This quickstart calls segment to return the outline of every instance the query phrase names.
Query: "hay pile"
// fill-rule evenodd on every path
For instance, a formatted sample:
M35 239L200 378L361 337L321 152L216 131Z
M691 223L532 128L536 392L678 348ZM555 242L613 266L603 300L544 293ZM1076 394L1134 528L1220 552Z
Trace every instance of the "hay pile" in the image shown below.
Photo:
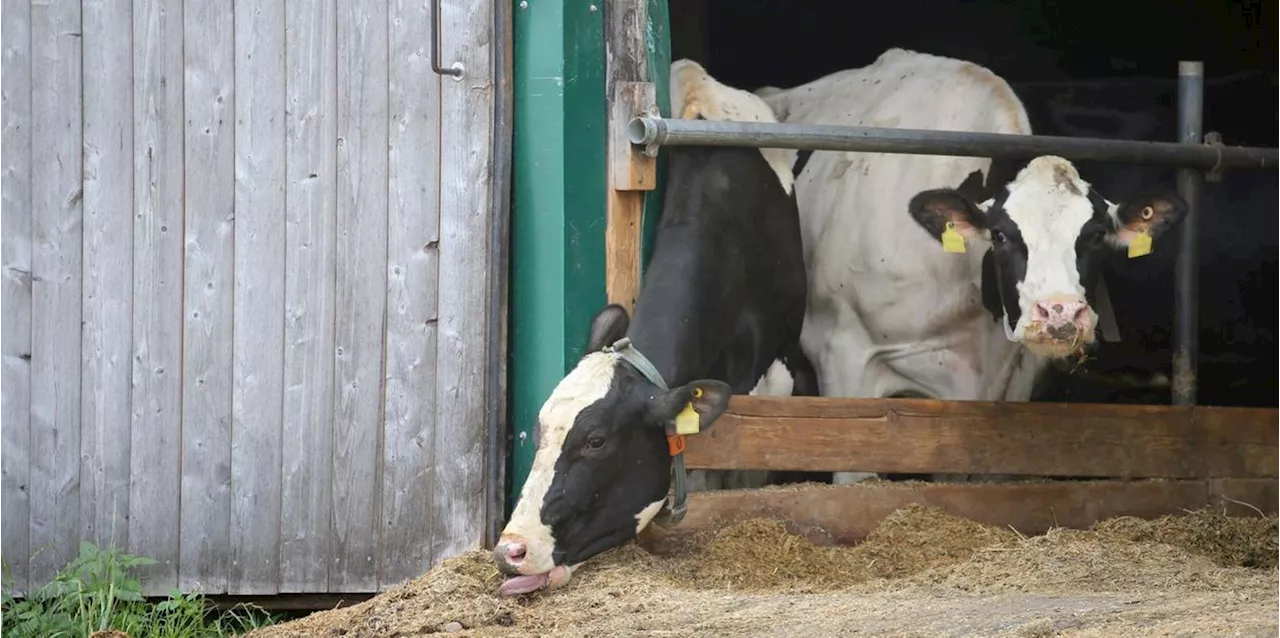
M692 551L663 562L663 575L678 586L696 589L724 589L744 591L785 590L798 593L829 591L880 578L900 577L918 572L926 568L947 566L966 559L979 549L1016 538L1012 531L993 528L918 505L910 505L886 517L864 542L852 547L828 547L816 545L804 538L787 533L783 522L763 519L747 521L721 530Z
M487 552L477 551L448 560L427 574L366 602L251 633L252 638L409 636L442 632L470 636L577 636L649 633L666 636L843 635L851 632L971 635L1042 635L1147 635L1156 624L1190 632L1257 626L1264 636L1276 634L1276 517L1243 520L1208 511L1150 521L1127 518L1108 520L1085 531L1059 529L1032 539L953 516L933 508L910 506L892 514L861 544L851 547L822 547L789 533L779 521L755 520L725 528L677 556L655 556L632 544L609 552L582 566L563 590L510 599L495 595L502 579Z

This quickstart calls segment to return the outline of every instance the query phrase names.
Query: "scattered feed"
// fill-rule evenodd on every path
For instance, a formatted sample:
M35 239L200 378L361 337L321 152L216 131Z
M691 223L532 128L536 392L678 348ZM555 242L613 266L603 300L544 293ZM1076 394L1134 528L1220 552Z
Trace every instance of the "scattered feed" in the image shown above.
M851 547L822 547L787 532L780 522L756 519L726 528L676 556L656 556L633 544L611 551L582 566L564 589L512 599L495 595L502 578L486 552L478 551L449 559L428 574L363 603L252 632L251 638L410 636L437 632L467 636L585 636L646 634L668 636L766 636L889 635L1012 636L1241 635L1277 634L1277 518L1241 519L1206 510L1152 521L1124 518L1105 521L1086 531L1058 529L1027 539L1010 530L988 527L923 506L910 506L885 519L864 543Z

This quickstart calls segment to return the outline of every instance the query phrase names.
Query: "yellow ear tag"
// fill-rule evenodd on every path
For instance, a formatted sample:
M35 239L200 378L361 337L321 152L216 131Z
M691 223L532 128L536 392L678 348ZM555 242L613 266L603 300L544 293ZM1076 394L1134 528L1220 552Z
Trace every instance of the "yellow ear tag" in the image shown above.
M675 420L675 427L677 435L691 435L699 433L700 428L700 417L694 409L691 401L677 416Z
M1152 239L1148 232L1147 228L1143 227L1139 232L1138 235L1131 240L1128 246L1128 258L1140 257L1149 254L1152 250Z
M941 241L944 251L948 253L966 253L965 239L959 232L955 230L954 222L948 221L945 229L941 236Z

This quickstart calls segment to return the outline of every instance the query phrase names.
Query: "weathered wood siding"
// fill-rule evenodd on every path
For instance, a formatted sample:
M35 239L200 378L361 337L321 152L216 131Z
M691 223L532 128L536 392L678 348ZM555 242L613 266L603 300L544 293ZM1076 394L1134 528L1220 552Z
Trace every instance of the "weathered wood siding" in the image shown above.
M442 63L463 62L464 78L443 78L431 71L431 4L401 0L185 2L181 0L3 0L3 328L2 553L17 593L39 586L75 556L82 539L157 559L145 576L146 589L162 595L172 588L234 594L376 591L420 574L445 557L482 545L487 521L487 485L486 414L493 404L489 341L491 274L494 99L493 1L441 0Z

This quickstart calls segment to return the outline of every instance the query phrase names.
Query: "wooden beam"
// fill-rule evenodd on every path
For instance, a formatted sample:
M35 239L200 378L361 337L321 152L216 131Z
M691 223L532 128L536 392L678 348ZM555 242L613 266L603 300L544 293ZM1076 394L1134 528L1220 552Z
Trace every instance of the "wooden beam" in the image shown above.
M851 544L861 541L890 513L912 504L936 507L952 514L993 526L1009 526L1024 534L1040 534L1054 527L1082 529L1107 518L1129 516L1150 519L1208 506L1225 507L1232 516L1255 516L1252 506L1269 515L1277 512L1277 481L1270 479L1212 479L1169 481L1108 481L983 484L912 483L878 483L841 486L817 485L771 487L755 490L728 490L690 494L688 516L677 527L665 528L649 525L637 541L651 551L666 552L684 546L727 525L757 517L785 521L788 530L820 544Z
M1134 478L1277 477L1277 422L1280 412L1273 408L1244 408L1084 404L1016 403L906 399L865 399L734 396L726 412L705 433L689 438L685 461L690 469L753 469L809 471L864 471L898 473L952 473Z
M257 595L210 595L207 600L219 610L224 611L235 609L242 605L251 605L268 612L278 613L283 612L316 612L349 607L366 601L376 596L375 592L355 592L351 593L316 593ZM155 597L151 602L159 602L163 598Z
M618 0L604 4L606 24L605 36L607 69L606 97L608 104L608 191L606 207L606 294L610 303L618 303L631 312L639 293L641 226L645 192L656 187L656 159L634 150L627 140L625 130L629 120L638 115L656 113L654 88L648 81L648 68L644 37L647 20L647 0Z

